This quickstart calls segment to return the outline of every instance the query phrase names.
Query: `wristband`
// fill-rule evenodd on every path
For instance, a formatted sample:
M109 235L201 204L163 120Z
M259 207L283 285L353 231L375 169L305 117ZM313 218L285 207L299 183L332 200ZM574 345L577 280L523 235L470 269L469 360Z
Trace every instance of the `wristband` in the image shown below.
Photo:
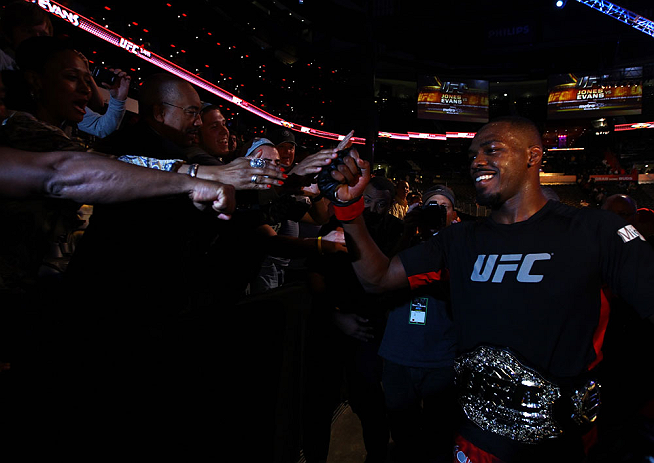
M322 244L322 236L318 236L317 239L317 245L318 253L321 255L323 255Z
M196 177L198 172L199 166L198 164L190 164L187 173L190 177Z
M363 213L365 207L363 197L361 197L356 200L345 205L339 205L338 203L334 203L334 213L337 219L342 222L347 222L353 220L359 216Z

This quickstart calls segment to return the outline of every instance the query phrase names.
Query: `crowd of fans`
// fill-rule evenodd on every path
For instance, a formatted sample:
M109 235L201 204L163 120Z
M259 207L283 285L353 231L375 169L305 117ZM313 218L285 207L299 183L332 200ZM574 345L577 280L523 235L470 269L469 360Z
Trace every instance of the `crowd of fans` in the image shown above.
M217 439L244 446L259 461L272 461L275 403L281 353L264 343L283 323L269 294L300 284L311 296L306 342L301 434L303 452L308 463L327 461L332 414L342 399L343 371L349 404L361 420L368 463L389 461L389 438L394 442L393 462L451 461L457 420L453 363L457 351L446 279L420 294L367 295L350 266L351 247L329 201L317 185L317 175L332 164L348 142L296 159L297 141L289 129L272 130L264 137L245 140L231 133L218 105L202 101L194 87L169 74L154 74L145 80L138 93L138 117L123 121L131 77L121 69L110 69L104 80L94 81L87 58L54 35L52 25L39 7L20 1L3 11L1 65L4 96L0 134L0 215L4 224L0 250L0 383L7 405L2 424L11 424L23 440L53 438L59 444L91 453L108 443L119 452L134 446L147 453L164 442L188 452L206 452ZM365 225L381 251L389 258L463 219L457 213L455 191L438 183L418 191L404 179L394 181L375 175L363 193ZM627 308L611 328L610 375L620 371L621 354L632 348L630 330L637 326L639 348L645 349L650 331L640 328ZM612 408L604 431L621 450L629 427L619 425L625 416L634 424L652 394L626 398L616 394L623 409ZM654 235L651 219L626 194L601 200L603 207L620 215L650 240ZM616 380L611 391L631 392ZM98 85L111 95L105 106ZM644 381L652 372L641 367ZM616 454L605 447L600 456Z

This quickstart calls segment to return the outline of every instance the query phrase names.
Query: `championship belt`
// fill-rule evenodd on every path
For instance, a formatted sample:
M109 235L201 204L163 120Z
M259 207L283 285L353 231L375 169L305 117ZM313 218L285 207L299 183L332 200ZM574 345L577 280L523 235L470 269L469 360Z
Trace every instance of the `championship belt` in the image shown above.
M459 400L468 419L483 429L519 442L533 444L557 437L573 429L579 430L595 422L600 407L599 384L592 380L588 380L580 387L565 390L545 378L535 370L521 363L509 350L482 345L472 352L462 355L455 360L456 382L459 389Z

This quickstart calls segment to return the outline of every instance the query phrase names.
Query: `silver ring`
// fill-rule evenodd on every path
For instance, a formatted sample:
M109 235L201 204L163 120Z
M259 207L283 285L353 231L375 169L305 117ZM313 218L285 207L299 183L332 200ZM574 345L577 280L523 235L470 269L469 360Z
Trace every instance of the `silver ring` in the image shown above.
M254 184L255 183L257 183L258 177L257 175L252 175L251 178L250 182Z
M266 166L266 162L264 159L260 158L250 159L250 166L253 168L262 168Z

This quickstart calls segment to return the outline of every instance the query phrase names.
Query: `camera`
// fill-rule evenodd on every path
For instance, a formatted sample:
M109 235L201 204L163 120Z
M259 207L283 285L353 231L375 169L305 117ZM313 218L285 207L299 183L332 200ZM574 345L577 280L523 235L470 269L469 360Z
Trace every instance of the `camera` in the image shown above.
M447 212L446 206L433 203L429 203L422 206L421 205L420 224L430 230L438 231L446 226Z
M93 69L92 75L94 79L98 83L105 83L112 86L115 82L118 76L108 69L103 67L98 66Z

